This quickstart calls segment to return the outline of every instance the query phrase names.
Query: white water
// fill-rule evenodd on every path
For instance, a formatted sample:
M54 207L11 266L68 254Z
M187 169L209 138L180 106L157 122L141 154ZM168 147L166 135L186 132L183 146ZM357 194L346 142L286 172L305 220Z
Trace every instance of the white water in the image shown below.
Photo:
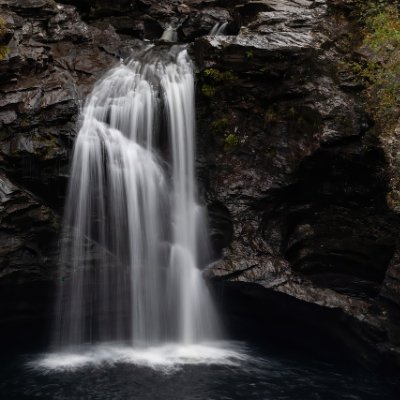
M161 40L167 42L177 42L178 38L177 30L171 26L167 26L162 35L160 39Z
M74 351L53 353L45 355L34 361L29 363L32 368L40 370L44 372L59 371L72 371L86 367L100 367L106 365L112 365L122 363L135 365L145 367L164 372L173 372L185 365L198 365L196 364L239 366L244 362L251 359L245 346L241 343L229 342L207 343L184 345L173 343L167 343L160 346L152 346L145 349L134 348L121 345L105 343L100 345L84 347Z
M215 36L224 35L228 24L229 23L225 22L223 23L219 22L214 25L209 34L211 36Z
M191 63L185 50L176 55L168 55L170 62L147 56L150 62L133 61L113 69L97 84L88 99L82 115L82 125L75 144L65 215L65 231L61 261L63 276L60 286L58 317L56 329L55 348L63 350L90 343L119 342L129 343L136 349L173 342L188 345L216 339L218 335L218 325L210 295L199 268L210 260L205 211L198 203L194 168L195 136L194 80Z

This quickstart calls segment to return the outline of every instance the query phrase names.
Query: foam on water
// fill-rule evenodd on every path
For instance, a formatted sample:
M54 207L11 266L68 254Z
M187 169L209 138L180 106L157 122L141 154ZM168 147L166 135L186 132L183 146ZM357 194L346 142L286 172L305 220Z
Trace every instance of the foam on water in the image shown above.
M249 359L245 346L239 343L227 342L208 342L196 344L186 345L171 343L146 348L132 347L121 344L110 343L81 347L74 350L43 354L36 360L30 362L28 366L46 373L60 371L74 371L86 367L98 367L122 363L151 368L166 373L175 371L186 365L217 365L238 366Z

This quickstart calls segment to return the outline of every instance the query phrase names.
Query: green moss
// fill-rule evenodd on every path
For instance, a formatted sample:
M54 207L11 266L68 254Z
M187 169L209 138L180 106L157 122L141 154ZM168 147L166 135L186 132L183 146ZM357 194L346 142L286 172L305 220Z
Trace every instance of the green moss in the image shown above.
M250 59L254 57L254 53L252 49L248 49L250 50L247 50L245 54L246 54L246 58Z
M398 213L400 213L400 192L395 190L388 193L387 192L386 200L389 207L393 210Z
M214 68L208 68L203 71L203 76L207 78L211 78L212 80L216 80L216 81L220 80L220 75L221 75L220 71Z
M229 120L226 118L224 117L213 121L211 124L212 131L217 134L219 134L224 133L229 126Z
M0 16L0 40L3 38L6 33L6 22L3 17ZM0 61L5 59L7 56L9 52L8 46L0 45Z
M237 134L232 132L233 127L230 122L229 117L223 117L213 121L211 124L211 131L221 140L222 138L223 147L224 145L224 150L228 152L234 150L240 143L240 139Z
M61 223L57 218L53 216L52 220L51 227L55 232L60 232L62 228L62 224Z
M392 125L397 121L400 116L400 16L398 8L394 5L387 1L382 0L377 2L368 2L360 5L360 20L363 26L364 32L364 36L362 45L370 50L371 56L367 61L359 63L354 62L349 65L353 73L358 74L364 82L368 88L367 93L367 100L370 110L376 121L384 128Z
M208 84L204 83L201 87L201 91L203 95L207 97L211 97L215 96L216 90L215 86Z
M6 31L6 23L5 19L1 16L0 17L0 37L4 36L4 35Z
M226 71L222 72L215 68L208 68L203 71L203 76L208 79L217 82L229 82L237 80L237 75L232 71Z
M219 89L229 86L238 79L237 75L231 71L226 71L222 72L215 68L206 68L200 76L200 82L201 84L200 89L203 95L210 98L215 96Z
M391 52L400 44L400 24L399 13L397 7L390 5L375 16L367 18L366 23L369 30L368 34L366 36L366 43L377 52Z
M9 52L9 48L6 46L0 46L0 61L6 58Z
M238 136L232 132L225 137L224 144L224 150L227 151L231 151L235 148L240 144L240 140Z

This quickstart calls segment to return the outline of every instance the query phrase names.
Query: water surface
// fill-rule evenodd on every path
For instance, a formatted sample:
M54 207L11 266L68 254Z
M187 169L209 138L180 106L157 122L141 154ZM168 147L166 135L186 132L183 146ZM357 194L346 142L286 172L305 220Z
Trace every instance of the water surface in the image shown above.
M0 388L0 398L9 400L20 399L62 400L67 399L125 400L129 399L146 400L242 400L318 400L398 400L400 391L394 380L351 366L346 367L319 361L307 361L303 358L280 354L240 342L226 342L216 344L211 343L188 346L166 344L158 348L154 347L147 350L136 350L126 347L106 344L86 349L78 354L73 353L24 355L4 362L0 368L1 381Z

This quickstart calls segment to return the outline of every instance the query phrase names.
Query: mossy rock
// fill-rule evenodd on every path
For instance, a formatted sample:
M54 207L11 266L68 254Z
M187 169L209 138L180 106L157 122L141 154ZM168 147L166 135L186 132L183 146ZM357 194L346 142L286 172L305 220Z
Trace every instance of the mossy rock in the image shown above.
M239 136L234 133L231 133L227 135L224 140L224 150L227 151L231 151L235 149L240 143L240 139Z

